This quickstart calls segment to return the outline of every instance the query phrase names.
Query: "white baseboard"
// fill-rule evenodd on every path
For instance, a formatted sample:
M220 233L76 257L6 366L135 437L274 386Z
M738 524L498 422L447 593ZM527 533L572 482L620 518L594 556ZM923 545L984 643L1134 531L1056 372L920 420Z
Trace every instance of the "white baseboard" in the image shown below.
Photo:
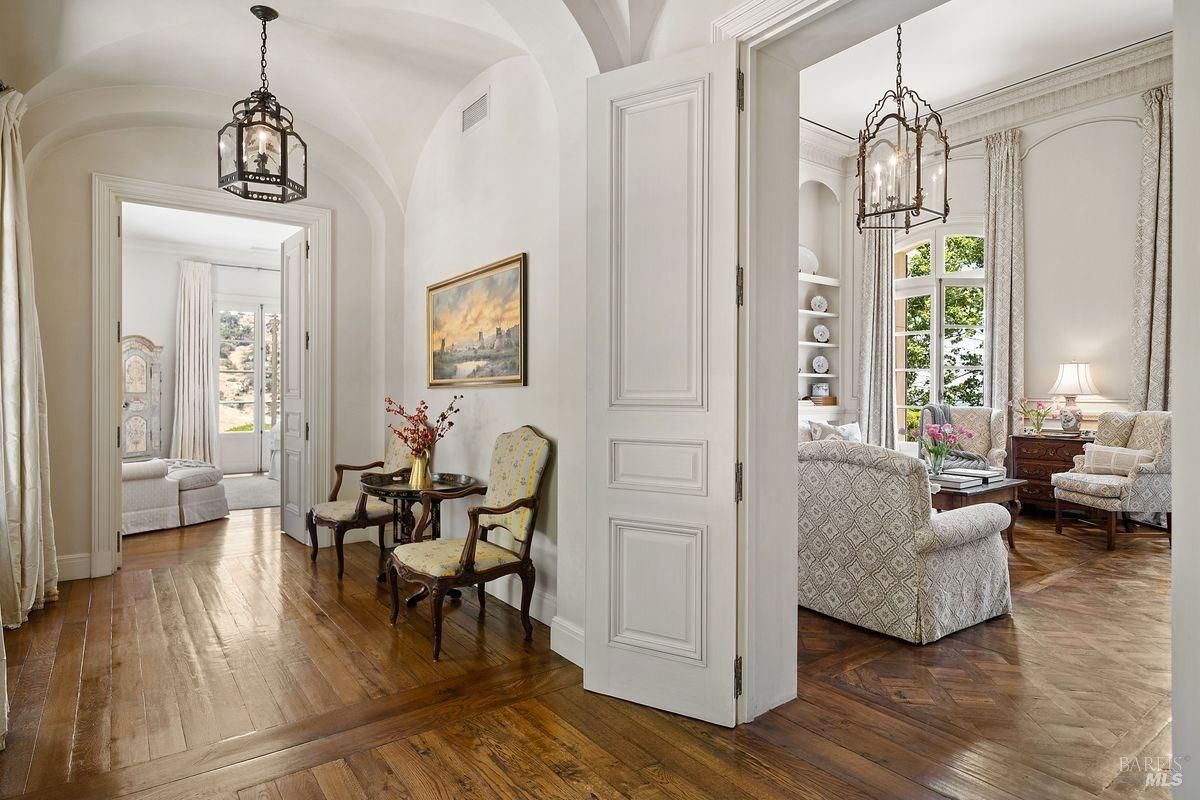
M521 585L519 577L515 575L507 575L487 584L487 593L516 609L520 609L521 593ZM531 601L530 616L549 626L556 613L556 597L538 588L536 583Z
M92 577L91 572L91 553L79 553L57 557L59 580L64 581L84 579Z
M582 668L584 664L584 630L579 626L555 615L550 624L551 630L551 649L555 652Z

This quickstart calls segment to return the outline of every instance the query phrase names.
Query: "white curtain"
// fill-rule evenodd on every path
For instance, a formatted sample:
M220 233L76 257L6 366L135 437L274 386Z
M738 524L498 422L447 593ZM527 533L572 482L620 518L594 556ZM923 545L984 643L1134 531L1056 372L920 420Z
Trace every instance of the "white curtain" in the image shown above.
M894 447L896 420L894 389L896 379L894 369L894 298L893 281L894 235L892 230L864 230L862 234L864 245L863 289L861 314L863 327L861 340L859 418L865 442L889 448Z
M1170 397L1170 344L1172 135L1173 89L1168 85L1144 92L1145 114L1143 119L1142 159L1135 253L1134 308L1131 343L1132 358L1129 394L1132 410L1168 410Z
M1021 400L1024 392L1024 317L1025 255L1023 215L1023 185L1020 129L1011 129L988 136L985 140L987 168L985 238L985 321L988 345L987 366L987 405L1004 411L1004 439L1014 430L1016 415L1009 402Z
M18 127L25 108L23 95L11 89L0 94L0 450L0 477L4 490L5 513L0 518L0 617L5 627L16 627L27 620L30 611L58 597L58 571L50 497L46 386L34 287L34 279L21 145ZM7 730L8 704L2 636L0 641L0 748Z
M215 463L217 458L216 361L212 292L212 265L204 262L182 261L177 305L174 419L170 452L172 458L189 459Z

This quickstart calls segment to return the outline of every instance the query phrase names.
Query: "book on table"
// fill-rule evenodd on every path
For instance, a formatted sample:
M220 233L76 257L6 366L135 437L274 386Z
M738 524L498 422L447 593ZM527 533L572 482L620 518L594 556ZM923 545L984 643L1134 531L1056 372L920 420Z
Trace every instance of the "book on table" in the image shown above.
M940 473L931 477L931 481L936 483L946 488L955 489L963 489L981 485L983 484L983 480L977 477L971 477L958 475L947 473Z
M968 468L952 468L945 470L944 474L962 477L973 478L977 478L986 483L998 480L1003 480L1006 476L1006 471L1002 468L995 467L982 469Z

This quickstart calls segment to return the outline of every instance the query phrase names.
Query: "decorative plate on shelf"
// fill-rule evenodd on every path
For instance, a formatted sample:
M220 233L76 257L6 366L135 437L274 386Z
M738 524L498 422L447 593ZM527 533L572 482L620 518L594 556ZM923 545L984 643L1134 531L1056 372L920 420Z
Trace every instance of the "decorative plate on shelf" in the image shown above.
M826 312L829 306L827 299L822 295L815 295L810 302L810 308L814 311L821 313Z
M817 324L813 330L813 336L816 341L822 343L827 343L830 338L830 331L826 325L822 324Z
M815 373L822 374L827 373L829 369L829 363L826 357L819 355L812 360L812 368Z
M817 255L810 249L802 245L798 247L798 265L799 272L807 274L813 274L817 273L819 266L819 261Z

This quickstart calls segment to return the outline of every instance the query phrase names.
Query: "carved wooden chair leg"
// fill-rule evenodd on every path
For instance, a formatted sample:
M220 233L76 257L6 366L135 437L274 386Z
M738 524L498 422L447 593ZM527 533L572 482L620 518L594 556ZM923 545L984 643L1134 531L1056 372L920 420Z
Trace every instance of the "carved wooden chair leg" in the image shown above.
M485 583L479 583L477 586L479 611L481 618L484 614L485 610L485 600L486 596L485 587Z
M338 565L337 576L339 580L342 579L344 571L344 553L343 544L346 528L339 524L335 529L335 545Z
M391 608L390 623L395 626L399 613L400 606L399 587L399 571L393 566L389 565L387 569L390 590Z
M381 573L387 569L387 556L385 538L386 524L381 524L378 526L379 558L379 568Z
M443 604L445 596L445 590L439 586L433 589L431 593L431 609L433 625L433 660L437 662L440 658L440 654L442 635Z
M1055 500L1055 530L1056 534L1061 535L1062 533L1062 500L1056 497Z
M533 629L529 613L536 576L536 570L530 563L520 574L522 585L521 612L521 622L525 632L525 641L531 641Z
M1109 510L1107 522L1107 550L1115 550L1116 523L1117 512Z
M318 539L317 528L313 512L310 510L306 515L306 526L309 536L312 550L311 557L311 561L315 562L318 554Z

